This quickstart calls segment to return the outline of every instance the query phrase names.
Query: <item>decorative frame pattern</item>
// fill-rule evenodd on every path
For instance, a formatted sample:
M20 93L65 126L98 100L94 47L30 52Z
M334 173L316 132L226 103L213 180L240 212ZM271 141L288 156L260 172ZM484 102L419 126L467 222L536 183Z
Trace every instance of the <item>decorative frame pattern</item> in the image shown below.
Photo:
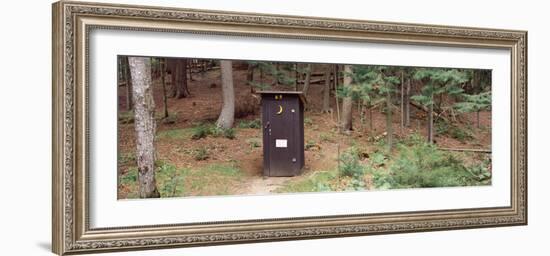
M327 237L487 227L527 224L527 31L518 31L348 20L198 10L61 1L53 4L53 90L53 158L52 165L53 227L52 250L58 254L108 251L126 249L138 249L300 239ZM88 219L88 194L87 190L88 160L88 112L87 101L88 35L91 30L100 28L168 32L184 32L249 36L380 42L390 43L508 49L512 52L511 81L512 89L511 158L511 206L475 209L331 216L189 224L101 229L90 229Z

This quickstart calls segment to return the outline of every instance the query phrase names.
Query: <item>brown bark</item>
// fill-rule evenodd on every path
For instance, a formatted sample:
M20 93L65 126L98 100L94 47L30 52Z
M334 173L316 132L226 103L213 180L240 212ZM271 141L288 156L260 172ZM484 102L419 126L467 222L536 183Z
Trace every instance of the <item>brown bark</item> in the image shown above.
M151 59L143 57L129 57L128 59L130 66L133 88L134 113L136 137L136 144L137 148L136 155L138 170L139 194L140 198L148 198L161 197L157 189L155 177L155 153L154 142L156 125L154 116L155 112L151 74Z
M372 133L374 129L373 124L373 106L369 106L369 131Z
M163 118L167 118L169 116L167 104L167 100L166 81L165 77L166 75L166 59L161 59L159 60L160 64L161 80L163 91L163 111L164 113Z
M478 128L482 127L480 125L480 111L477 111L476 113L477 127Z
M306 69L306 74L304 84L304 86L302 90L302 93L306 99L307 97L307 95L310 84L312 68L312 66L311 64L307 64Z
M171 58L166 60L166 66L168 70L169 70L171 75L170 80L171 88L170 86L170 91L168 92L168 96L173 98L174 97L175 97L177 93L176 80L176 59L173 59Z
M404 105L405 119L405 126L410 127L410 98L411 82L411 78L407 79L407 83L405 93L405 101Z
M176 95L175 97L179 99L182 98L188 97L190 94L188 90L187 75L187 59L178 59L176 63Z
M251 85L254 79L254 72L255 68L253 64L248 64L247 71L247 84L250 85Z
M232 61L224 60L220 61L221 71L222 84L223 104L221 112L219 117L217 121L217 126L224 129L228 129L233 127L234 120L235 104L235 98L233 82Z
M429 143L433 143L434 134L433 125L433 109L434 105L433 103L429 105L428 112L428 128L427 139Z
M128 59L128 57L125 57L123 62L125 67L125 71L126 89L126 107L127 111L128 111L132 110L133 106L132 93L132 82L131 78L130 67Z
M272 79L273 79L271 85L272 86L278 86L279 84L279 63L275 63L275 71L271 73Z
M390 151L392 147L393 139L393 130L392 109L391 96L391 92L387 92L386 95L386 112L387 110L386 117L386 123L387 137L387 141L388 151Z
M298 68L298 64L296 64L298 63L294 64L294 91L297 91L298 89L298 83L299 77Z
M195 67L199 68L200 67L200 63L198 59L197 61L195 58L194 62L196 63L192 63L188 61L186 61L186 72L187 76L189 79L189 81L195 81L195 79L193 77L193 68ZM198 69L197 72L200 72Z
M352 98L349 96L345 97L344 97L342 105L342 120L341 127L343 132L348 132L352 130ZM351 86L352 79L350 75L348 74L352 72L352 66L350 65L344 65L344 73L345 71L343 86L347 87Z
M326 68L325 75L325 85L323 91L323 99L322 112L327 113L331 111L330 106L330 93L331 75L331 68L330 66Z
M260 68L260 75L259 73L260 84L263 84L264 80L264 72L263 68Z
M339 100L337 96L338 94L338 86L339 82L338 77L338 65L334 65L333 67L334 75L334 85L335 99L336 107L337 119L337 123L340 125L341 118L340 117Z
M404 91L405 93L404 86L404 74L405 73L401 72L401 82L400 87L401 91L400 96L401 97L400 104L401 119L400 128L400 133L403 134L404 127L405 123L405 119L404 102Z

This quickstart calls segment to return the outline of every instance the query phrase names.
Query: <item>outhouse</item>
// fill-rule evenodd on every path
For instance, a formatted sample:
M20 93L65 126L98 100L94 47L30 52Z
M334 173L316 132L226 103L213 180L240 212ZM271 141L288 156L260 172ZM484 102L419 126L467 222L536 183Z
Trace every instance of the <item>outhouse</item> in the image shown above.
M295 176L301 174L305 162L304 153L304 98L301 92L293 91L261 91L261 106L263 137L263 176Z

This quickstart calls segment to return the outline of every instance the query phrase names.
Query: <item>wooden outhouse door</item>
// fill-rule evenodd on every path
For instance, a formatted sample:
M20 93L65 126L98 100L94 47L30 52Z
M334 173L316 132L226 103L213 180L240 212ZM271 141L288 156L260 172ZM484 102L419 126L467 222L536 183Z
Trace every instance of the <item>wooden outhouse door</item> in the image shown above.
M264 175L269 176L294 176L300 174L303 163L303 137L302 133L303 129L302 113L303 107L298 94L274 94L262 94L262 116L264 151Z

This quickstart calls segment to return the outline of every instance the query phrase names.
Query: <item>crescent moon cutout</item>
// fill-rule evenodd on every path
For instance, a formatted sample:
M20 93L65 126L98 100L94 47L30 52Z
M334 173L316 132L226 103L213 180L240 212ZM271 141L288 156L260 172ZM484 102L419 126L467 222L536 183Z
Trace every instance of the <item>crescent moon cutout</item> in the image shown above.
M280 104L278 107L279 107L279 111L275 114L281 114L283 112L283 108Z

